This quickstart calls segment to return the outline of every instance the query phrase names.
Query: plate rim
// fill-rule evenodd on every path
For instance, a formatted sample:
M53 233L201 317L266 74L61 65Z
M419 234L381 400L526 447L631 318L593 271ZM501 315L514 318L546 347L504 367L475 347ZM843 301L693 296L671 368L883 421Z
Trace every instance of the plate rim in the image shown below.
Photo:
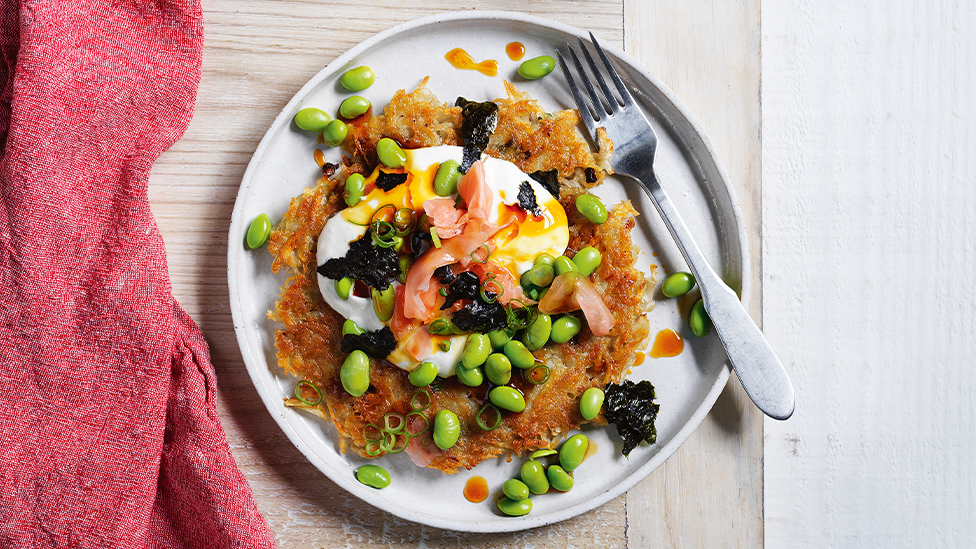
M322 473L343 489L368 504L407 520L443 529L483 533L520 531L563 521L601 506L630 489L669 459L701 424L714 405L730 377L731 369L727 359L700 404L667 444L661 447L650 460L614 486L594 498L544 515L528 515L496 522L483 521L464 523L440 519L432 515L419 515L411 510L384 500L367 500L358 495L354 481L327 473L332 468L312 452L304 441L282 415L274 412L277 407L269 391L257 390L266 408L292 444ZM250 186L259 162L274 135L283 124L290 123L292 111L310 91L362 53L390 38L423 26L459 21L517 22L546 28L586 39L587 35L583 30L560 22L521 12L480 10L442 13L409 20L374 34L351 48L321 69L295 93L268 128L251 157L243 176L234 207L229 228L227 273L235 335L249 376L258 390L257 365L249 349L240 304L241 295L234 275L234 265L239 251L245 191ZM647 80L671 105L702 145L702 157L710 159L730 201L730 212L734 225L739 247L738 261L741 275L740 301L749 303L752 287L749 247L742 215L729 175L697 121L668 87L649 71L626 53L613 45L603 44L603 48L617 61Z

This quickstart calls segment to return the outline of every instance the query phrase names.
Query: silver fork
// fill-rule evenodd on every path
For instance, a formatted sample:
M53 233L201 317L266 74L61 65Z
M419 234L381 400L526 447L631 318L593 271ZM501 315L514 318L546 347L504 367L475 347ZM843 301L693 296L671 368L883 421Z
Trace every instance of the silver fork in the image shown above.
M760 410L774 419L785 420L791 416L795 406L793 386L784 368L759 329L744 309L738 297L712 269L656 177L653 168L657 139L655 132L591 32L590 39L621 99L615 97L582 39L579 39L579 46L602 92L602 98L598 94L572 46L567 42L566 46L591 101L587 103L559 50L557 56L582 118L595 143L599 143L597 136L597 127L603 127L615 145L611 163L615 172L634 179L642 185L662 217L696 279L702 294L704 305L744 389Z

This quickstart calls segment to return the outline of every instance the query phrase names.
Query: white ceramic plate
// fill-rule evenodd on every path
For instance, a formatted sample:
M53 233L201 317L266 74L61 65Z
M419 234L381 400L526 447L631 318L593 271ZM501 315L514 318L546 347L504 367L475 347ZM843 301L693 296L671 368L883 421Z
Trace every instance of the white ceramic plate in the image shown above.
M548 111L575 107L560 70L538 81L524 81L515 74L519 63L509 60L504 46L513 40L525 44L526 59L547 53L585 33L558 23L516 13L468 12L419 19L393 28L364 41L323 69L294 96L264 136L245 173L231 222L228 273L234 323L244 361L261 398L287 436L314 465L340 486L371 504L406 519L442 528L485 532L521 530L560 521L592 509L623 493L664 462L699 424L716 399L729 375L723 348L715 334L699 340L689 333L673 300L662 300L649 316L652 336L666 327L678 330L686 340L685 350L675 358L647 360L631 372L630 379L648 379L655 385L661 409L657 422L658 443L636 448L627 460L620 453L621 443L614 427L584 430L600 450L576 471L573 491L533 497L533 512L517 519L501 515L489 500L475 505L463 499L462 488L472 474L485 477L493 494L507 478L517 475L520 460L493 459L453 476L414 466L405 454L381 457L377 462L391 472L393 485L379 491L356 482L354 470L368 460L339 452L332 424L284 406L283 399L293 394L296 381L277 366L273 341L275 326L267 317L285 277L272 275L267 249L249 250L242 244L250 221L262 211L276 221L286 212L291 198L315 183L321 173L313 158L315 139L292 124L293 115L304 106L320 106L334 113L345 94L337 82L343 71L366 63L379 75L375 84L362 93L380 110L398 88L413 89L426 76L431 76L428 86L442 101L452 103L459 95L478 102L505 96L502 79L509 79L541 101ZM659 137L656 170L707 257L726 280L748 298L747 254L743 226L729 181L700 129L677 99L654 77L619 50L604 46L654 124ZM597 191L610 204L628 196L643 213L633 236L643 251L638 260L640 268L655 264L671 271L685 269L682 258L653 207L641 191L612 178ZM497 78L453 68L443 56L454 47L462 47L478 61L495 58L501 66ZM339 152L330 150L326 159L337 162Z

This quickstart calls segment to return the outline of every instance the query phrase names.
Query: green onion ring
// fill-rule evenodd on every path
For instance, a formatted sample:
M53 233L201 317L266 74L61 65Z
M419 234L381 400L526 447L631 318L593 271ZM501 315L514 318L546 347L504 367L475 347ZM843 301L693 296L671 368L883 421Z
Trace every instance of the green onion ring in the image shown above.
M430 445L433 441L432 437L429 435L425 435L420 439L420 443L422 447L425 447Z
M431 227L430 232L432 238L433 244L437 249L441 248L441 240L437 234L436 227Z
M383 430L373 423L370 423L363 427L363 438L368 442L377 442L383 439ZM367 431L372 428L375 431L376 435L375 437L368 435Z
M540 385L546 383L550 376L551 372L549 367L545 365L537 365L526 371L526 377L529 382L535 385ZM541 380L537 380L538 375L535 373L539 371L543 372Z
M404 451L407 447L410 441L410 436L403 432L394 434L394 441L389 450L387 451L391 454L396 454ZM403 440L402 445L397 442L398 440Z
M380 449L384 452L389 452L395 443L396 439L396 434L385 430L383 439L380 443Z
M396 242L395 240L396 236L395 231L391 223L384 221L377 221L372 228L372 239L375 244L381 247L388 248L394 246ZM381 229L385 229L386 230L381 232Z
M504 294L505 289L495 278L494 276L490 276L480 284L480 294L483 300L488 303L493 303ZM499 289L496 291L492 291L488 286L492 284ZM486 294L490 292L496 295L490 299Z
M320 389L310 382L303 380L298 382L295 391L296 398L304 404L311 406L318 406L322 401L323 396ZM315 402L307 401L302 395L302 391L301 389L303 385L306 386L311 387L318 397Z
M414 411L423 411L430 407L431 401L431 395L426 389L420 389L413 396L410 403L411 407ZM424 401L418 399L422 394Z
M497 407L490 403L486 403L479 411L476 415L476 422L480 428L486 431L491 431L499 427L502 419L501 411ZM482 417L485 411L490 409L495 412L495 423L491 426L486 425Z
M365 448L366 454L370 457L375 457L384 452L381 448L381 441L372 441L368 442Z
M397 433L403 430L405 426L405 416L397 412L389 412L384 415L384 430L389 433ZM394 420L396 422L391 425Z
M403 432L411 437L415 437L421 435L429 429L430 423L427 417L422 412L416 411L411 411L406 416L406 423ZM420 417L423 421L423 429L415 430L411 429L411 425L416 422L411 421L413 417Z
M473 261L478 263L483 264L487 263L492 254L492 250L490 246L486 243L481 245L473 251L471 252L470 256ZM483 248L486 250L485 256L483 259L479 259L476 255L478 251Z
M370 225L372 225L378 221L388 222L386 219L386 214L381 213L388 208L392 208L394 212L390 215L394 217L397 210L395 204L385 204L377 209L373 214L370 219ZM379 218L379 216L383 215L383 218ZM392 222L390 225L392 226Z

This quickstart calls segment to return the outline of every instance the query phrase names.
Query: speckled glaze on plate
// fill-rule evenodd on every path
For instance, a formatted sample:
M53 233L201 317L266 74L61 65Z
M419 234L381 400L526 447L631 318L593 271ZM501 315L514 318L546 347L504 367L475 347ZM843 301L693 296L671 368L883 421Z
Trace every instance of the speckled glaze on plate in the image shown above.
M280 220L293 196L315 183L321 173L313 158L315 137L295 127L291 119L299 109L315 105L333 113L347 94L337 82L346 69L365 64L377 71L376 84L361 93L380 110L398 88L411 90L429 75L428 87L440 100L452 103L457 96L479 101L504 97L503 78L536 97L548 111L575 107L559 69L541 80L525 81L517 75L518 62L509 61L504 49L509 42L522 42L528 58L553 53L554 48L585 34L582 30L524 14L501 12L467 12L416 19L371 37L329 64L301 89L278 116L259 145L244 175L230 226L228 272L233 319L244 362L262 400L283 431L308 460L340 486L369 503L405 519L436 527L475 532L516 531L554 523L594 509L629 489L663 463L696 428L715 402L730 373L723 348L715 334L698 340L687 329L675 299L665 299L655 288L656 310L650 314L651 336L668 327L685 337L685 349L677 358L648 359L632 370L629 379L649 379L655 386L661 408L657 423L658 443L636 448L627 459L620 454L621 441L613 427L582 430L599 449L576 471L573 491L533 496L533 511L517 519L501 515L489 499L476 505L463 498L463 485L473 474L485 477L494 495L506 479L516 476L522 460L493 459L453 476L413 465L405 453L371 460L339 452L333 425L283 405L283 399L292 394L297 381L276 365L274 342L275 323L267 319L285 277L272 275L267 249L249 250L242 244L250 221L262 212ZM705 254L729 284L748 300L748 263L744 229L730 183L707 140L682 104L653 76L618 49L604 45L660 136L655 169ZM637 263L643 270L656 263L661 281L668 271L685 269L682 258L651 203L633 183L611 177L597 192L609 205L629 197L641 213L633 237L642 250ZM496 78L453 68L443 56L456 46L466 50L477 60L496 59L500 66ZM394 478L391 486L380 491L361 484L355 478L355 468L368 461L384 466ZM338 150L328 150L325 159L338 162Z

